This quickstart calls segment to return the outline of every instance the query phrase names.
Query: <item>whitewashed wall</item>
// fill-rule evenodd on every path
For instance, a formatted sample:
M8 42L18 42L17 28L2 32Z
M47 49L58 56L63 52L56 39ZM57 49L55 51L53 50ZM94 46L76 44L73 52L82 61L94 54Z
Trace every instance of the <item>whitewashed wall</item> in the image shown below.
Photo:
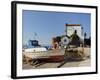
M82 31L81 26L67 26L67 30L65 31L67 31L67 35L70 36L74 33L75 29L76 30L79 37L82 38L83 36L82 35Z

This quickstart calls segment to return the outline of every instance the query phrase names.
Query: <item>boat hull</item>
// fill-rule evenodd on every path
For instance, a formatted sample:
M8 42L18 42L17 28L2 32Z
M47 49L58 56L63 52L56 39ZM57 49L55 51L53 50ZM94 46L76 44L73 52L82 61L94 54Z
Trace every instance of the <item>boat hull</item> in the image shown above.
M48 58L42 58L35 59L33 60L37 60L41 62L59 62L64 61L64 55L57 55L55 56L51 56Z
M23 52L23 54L24 56L33 60L37 60L41 62L59 62L64 60L64 50L52 50L50 51L35 52L31 53L33 52L29 53L31 52Z

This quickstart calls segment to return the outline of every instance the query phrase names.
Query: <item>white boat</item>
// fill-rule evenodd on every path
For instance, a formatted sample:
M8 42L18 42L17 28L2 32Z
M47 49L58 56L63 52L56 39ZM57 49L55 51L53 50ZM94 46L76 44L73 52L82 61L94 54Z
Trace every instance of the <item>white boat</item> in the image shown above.
M28 58L35 60L48 61L54 61L52 62L57 61L63 61L64 59L64 50L48 50L50 51L46 50L48 51L43 51L29 52L23 52L23 55L27 57Z
M42 60L47 61L59 61L63 60L64 56L64 50L48 50L48 49L44 47L39 45L37 40L29 40L29 44L33 46L34 47L23 49L23 55L28 58L36 60L41 60L44 61Z

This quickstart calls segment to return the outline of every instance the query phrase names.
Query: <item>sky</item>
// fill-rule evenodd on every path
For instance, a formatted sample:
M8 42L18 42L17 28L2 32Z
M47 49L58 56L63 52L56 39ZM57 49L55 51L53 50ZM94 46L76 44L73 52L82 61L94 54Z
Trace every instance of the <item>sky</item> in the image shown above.
M91 25L91 15L88 13L77 13L73 12L75 13L67 12L57 12L45 11L41 11L27 10L23 10L22 15L22 41L23 45L27 44L28 42L28 40L33 39L37 39L39 42L39 44L44 45L48 45L52 44L52 38L58 36L64 35L65 33L65 26L66 22L68 24L81 24L83 28L84 32L86 32L88 37L91 35L91 29L90 31L91 27L90 29Z

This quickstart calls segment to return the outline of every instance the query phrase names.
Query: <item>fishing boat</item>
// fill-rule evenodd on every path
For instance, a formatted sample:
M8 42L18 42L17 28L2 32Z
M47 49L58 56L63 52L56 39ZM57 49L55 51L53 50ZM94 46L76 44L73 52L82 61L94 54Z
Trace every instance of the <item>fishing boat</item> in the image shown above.
M24 57L31 58L29 59L43 61L48 62L51 61L49 62L55 61L53 62L62 61L64 60L64 49L52 50L48 50L46 47L39 45L38 40L29 40L29 43L30 47L29 48L23 49L23 53Z

